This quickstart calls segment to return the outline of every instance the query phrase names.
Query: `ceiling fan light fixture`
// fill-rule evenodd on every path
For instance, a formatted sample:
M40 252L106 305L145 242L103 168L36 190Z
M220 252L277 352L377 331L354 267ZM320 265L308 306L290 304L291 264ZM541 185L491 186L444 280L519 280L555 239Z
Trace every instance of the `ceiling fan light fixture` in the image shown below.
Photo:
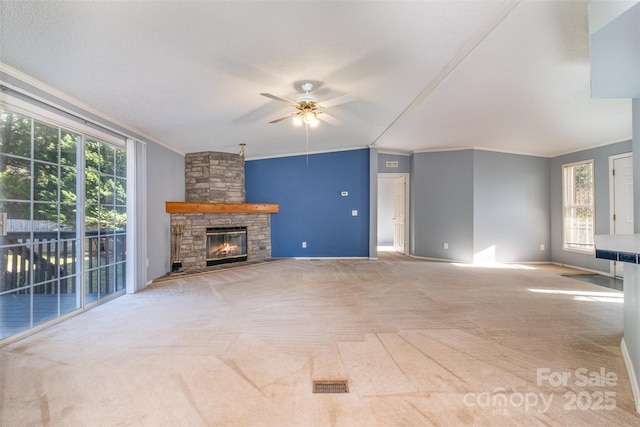
M304 123L308 124L309 126L313 127L317 126L319 121L318 120L314 111L307 111L302 113Z
M307 127L317 127L320 122L318 115L323 113L325 108L354 101L358 97L353 94L349 94L336 97L321 102L309 93L313 88L313 83L305 83L300 86L305 93L297 98L295 102L278 96L267 93L261 93L261 95L280 102L286 103L296 108L298 111L290 113L284 116L271 121L268 123L277 123L289 118L293 120L294 125L300 127L304 125ZM322 117L322 120L336 126L341 122L330 115L326 114Z

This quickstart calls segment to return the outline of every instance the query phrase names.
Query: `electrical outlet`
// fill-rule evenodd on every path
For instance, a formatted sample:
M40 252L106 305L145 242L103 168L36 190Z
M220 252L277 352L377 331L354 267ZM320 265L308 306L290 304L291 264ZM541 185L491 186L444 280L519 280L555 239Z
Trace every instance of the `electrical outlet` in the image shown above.
M444 242L443 244L443 248L446 249L448 249L449 246L447 242Z
M540 244L540 251L545 251L545 246L544 244Z
M308 242L304 241L302 243L302 248L306 248L307 247L307 243Z

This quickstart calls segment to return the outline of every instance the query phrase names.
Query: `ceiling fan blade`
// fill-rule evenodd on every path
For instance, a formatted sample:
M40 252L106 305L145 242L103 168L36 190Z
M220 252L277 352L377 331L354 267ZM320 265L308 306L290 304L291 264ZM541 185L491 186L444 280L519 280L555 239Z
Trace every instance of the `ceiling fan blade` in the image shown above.
M298 114L298 113L293 112L281 117L271 121L268 123L277 123L279 122L287 119Z
M320 107L325 108L354 101L357 99L357 95L353 94L348 94L346 95L340 96L323 101L319 102L320 106Z
M328 123L335 126L339 126L342 122L338 119L330 115L329 115L322 111L319 111L317 115L318 119Z
M267 93L260 93L260 95L267 97L271 99L289 104L294 106L297 104L294 102L277 96Z

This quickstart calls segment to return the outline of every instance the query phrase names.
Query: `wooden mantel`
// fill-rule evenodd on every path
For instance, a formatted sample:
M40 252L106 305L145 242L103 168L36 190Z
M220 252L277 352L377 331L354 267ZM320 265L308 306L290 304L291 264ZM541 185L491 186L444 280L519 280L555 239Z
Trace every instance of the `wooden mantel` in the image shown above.
M215 203L193 202L169 202L166 203L166 212L174 214L193 213L279 213L279 204L255 203Z

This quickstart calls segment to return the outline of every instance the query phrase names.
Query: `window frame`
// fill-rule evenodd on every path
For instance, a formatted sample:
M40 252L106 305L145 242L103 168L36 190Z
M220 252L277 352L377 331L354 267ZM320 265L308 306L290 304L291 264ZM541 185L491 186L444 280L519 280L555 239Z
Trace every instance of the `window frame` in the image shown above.
M123 137L117 137L107 131L103 131L91 126L89 122L81 123L77 120L66 117L63 111L56 112L38 105L5 93L0 93L0 104L16 113L28 116L44 124L61 127L67 130L82 134L86 138L94 138L120 148L126 148L126 139Z
M595 254L595 223L596 217L595 204L595 163L594 159L588 159L570 163L562 164L562 248L564 251L591 255ZM578 243L571 244L567 242L567 235L570 230L567 219L571 216L567 213L569 209L584 208L586 207L591 210L591 230L590 234L591 244L583 248L575 246ZM589 164L591 171L591 201L590 205L569 204L568 200L575 200L575 189L570 190L567 180L567 171L570 167L574 171L570 177L575 178L575 168L579 166L584 166ZM571 195L568 191L572 191Z

